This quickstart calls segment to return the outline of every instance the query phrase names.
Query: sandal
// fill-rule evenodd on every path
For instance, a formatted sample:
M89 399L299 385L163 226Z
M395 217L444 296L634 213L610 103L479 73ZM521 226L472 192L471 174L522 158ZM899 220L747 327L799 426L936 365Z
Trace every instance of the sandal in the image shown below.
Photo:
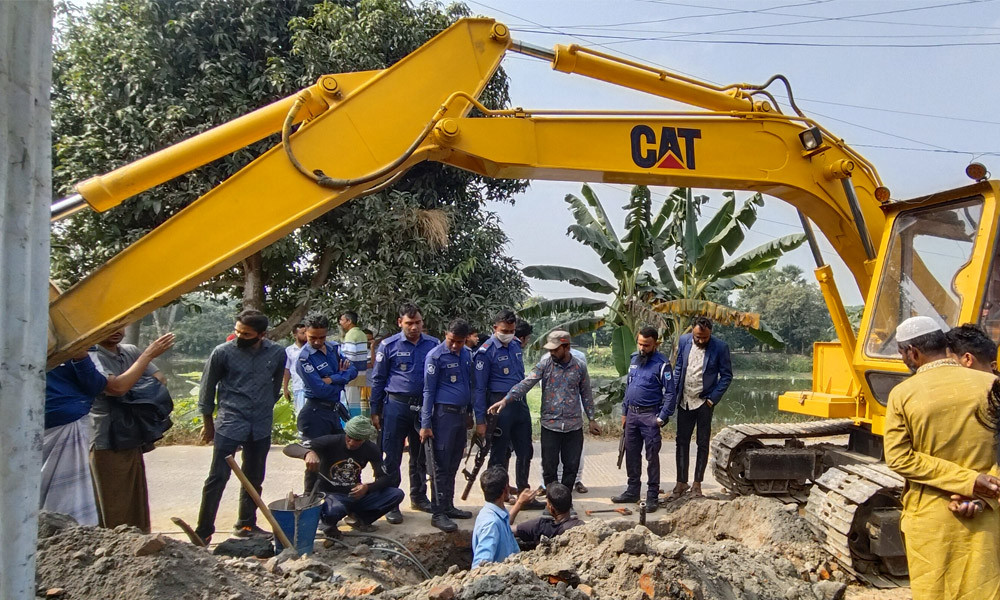
M681 498L689 491L690 487L684 484L683 487L679 484L673 489L667 497L665 501L670 501L677 500Z

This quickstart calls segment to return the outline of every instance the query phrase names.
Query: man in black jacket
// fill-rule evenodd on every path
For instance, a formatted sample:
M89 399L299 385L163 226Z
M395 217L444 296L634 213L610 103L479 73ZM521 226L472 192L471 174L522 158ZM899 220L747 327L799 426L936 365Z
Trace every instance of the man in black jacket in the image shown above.
M340 537L338 522L349 514L355 515L356 519L352 526L362 531L374 531L373 523L398 505L404 494L398 487L391 486L391 478L383 471L381 454L375 444L369 440L377 433L367 417L357 416L348 421L345 427L345 434L332 434L305 441L301 444L291 444L283 450L287 456L304 459L307 470L319 473L318 490L326 495L321 515L324 526L324 533L328 539ZM376 478L373 482L365 484L361 482L361 471L369 463Z

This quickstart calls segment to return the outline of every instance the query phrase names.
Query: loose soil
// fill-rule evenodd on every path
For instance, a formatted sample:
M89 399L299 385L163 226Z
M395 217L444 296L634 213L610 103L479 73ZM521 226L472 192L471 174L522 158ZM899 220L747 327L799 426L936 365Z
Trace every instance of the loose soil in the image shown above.
M77 526L70 521L46 514L41 518L37 563L39 595L55 594L64 599L103 599L250 600L276 598L287 600L330 600L350 598L462 600L617 599L677 598L707 600L903 600L910 597L908 589L876 590L860 585L833 563L815 542L796 507L765 498L747 497L733 500L695 499L675 502L649 516L646 528L631 519L594 520L553 540L544 540L536 550L513 555L503 562L468 571L472 543L468 533L419 535L400 540L434 577L426 581L411 561L392 553L401 547L369 536L347 535L329 548L295 560L224 557L182 542L124 527L113 530Z

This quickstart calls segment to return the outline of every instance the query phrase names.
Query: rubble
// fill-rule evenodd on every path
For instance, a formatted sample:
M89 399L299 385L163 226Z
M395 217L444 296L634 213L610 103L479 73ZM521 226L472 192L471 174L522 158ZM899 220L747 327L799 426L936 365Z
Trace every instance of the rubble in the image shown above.
M802 519L779 502L761 498L740 498L730 501L705 499L673 503L645 528L631 519L595 520L554 539L544 539L535 550L510 556L506 561L469 570L471 538L468 531L400 539L436 577L425 581L412 562L391 553L401 549L375 537L347 535L334 546L300 558L227 557L164 536L143 534L134 528L98 529L47 516L39 524L50 534L40 539L37 566L39 595L66 599L91 598L150 600L154 598L251 600L274 598L285 600L498 600L502 599L637 600L661 599L724 600L884 600L907 597L855 586L848 589L849 578L831 562L811 536Z

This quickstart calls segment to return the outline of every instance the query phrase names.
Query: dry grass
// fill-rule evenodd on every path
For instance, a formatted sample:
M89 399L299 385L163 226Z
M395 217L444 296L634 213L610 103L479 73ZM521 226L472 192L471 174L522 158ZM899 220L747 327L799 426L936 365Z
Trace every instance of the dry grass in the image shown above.
M451 225L450 218L447 212L441 209L422 210L422 209L417 211L417 226L421 236L425 238L430 246L434 249L438 250L447 246L449 241L450 225Z

